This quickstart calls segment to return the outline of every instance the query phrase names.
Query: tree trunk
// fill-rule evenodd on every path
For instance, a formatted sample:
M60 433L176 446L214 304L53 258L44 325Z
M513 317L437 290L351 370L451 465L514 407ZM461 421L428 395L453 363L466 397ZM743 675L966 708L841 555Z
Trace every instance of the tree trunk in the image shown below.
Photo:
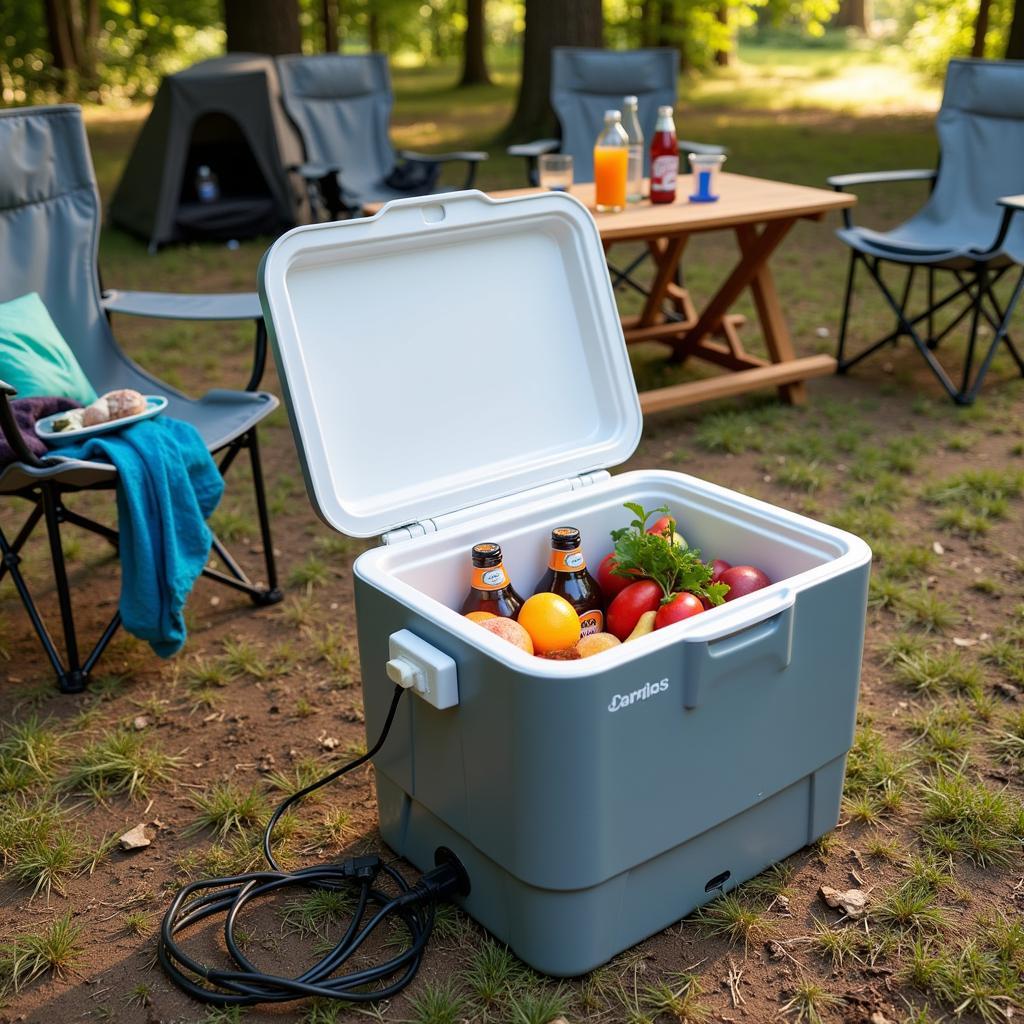
M602 47L603 43L603 24L601 0L526 0L526 10L521 83L515 112L505 134L510 138L520 140L550 136L556 133L557 121L550 105L551 65L551 51L554 46Z
M368 41L370 52L379 52L381 48L380 19L379 14L375 8L371 8L368 17Z
M865 34L869 31L872 14L871 9L871 0L841 0L838 11L832 20L832 24L839 27L847 27L854 28Z
M338 0L322 0L321 10L324 40L324 53L337 53L339 48L338 23Z
M463 70L459 85L466 86L490 84L485 54L486 33L485 0L466 0L466 15L467 23L463 41Z
M44 0L44 10L49 40L49 47L53 60L54 67L60 72L77 71L78 67L72 41L66 6L62 0Z
M228 52L248 52L273 55L301 53L301 33L298 14L298 0L224 0L224 18Z
M680 70L685 72L690 68L690 62L685 43L685 33L677 18L678 13L676 0L660 0L660 6L657 28L657 45L677 48L679 52Z
M1005 55L1006 59L1024 60L1024 0L1015 0L1013 15Z
M720 67L729 67L731 60L731 33L730 35L730 43L727 48L716 50L714 57L715 64ZM722 25L729 27L729 10L726 2L720 2L716 11L716 20Z
M645 48L655 46L657 42L656 30L657 18L657 7L656 0L643 0L641 8L640 27L640 46Z
M989 25L989 19L991 0L979 0L979 8L975 23L974 35L971 56L980 59L985 57L985 43Z

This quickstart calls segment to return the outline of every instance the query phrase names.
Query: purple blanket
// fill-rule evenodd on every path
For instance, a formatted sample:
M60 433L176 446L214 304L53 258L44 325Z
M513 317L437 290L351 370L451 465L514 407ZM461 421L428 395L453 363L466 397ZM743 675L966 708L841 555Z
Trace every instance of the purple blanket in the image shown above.
M42 457L50 451L47 446L36 434L34 428L36 421L51 414L81 407L79 403L66 398L56 397L30 397L15 399L11 402L14 417L28 448L36 455ZM17 460L13 451L4 436L0 432L0 469Z

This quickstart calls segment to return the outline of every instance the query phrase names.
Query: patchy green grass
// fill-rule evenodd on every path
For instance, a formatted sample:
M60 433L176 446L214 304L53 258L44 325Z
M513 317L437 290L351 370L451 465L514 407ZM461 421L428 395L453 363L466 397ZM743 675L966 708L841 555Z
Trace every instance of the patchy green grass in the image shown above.
M174 769L180 762L180 758L164 753L154 745L152 738L142 733L119 730L89 744L70 761L63 780L64 788L85 793L98 800L124 794L134 799L145 795L154 784L168 782L172 779Z
M722 936L734 943L741 943L746 947L752 942L761 940L769 936L773 929L769 918L762 907L734 892L725 894L695 911L691 918L705 934L712 936Z
M198 812L194 821L183 831L183 835L192 835L208 828L221 839L233 831L243 834L266 817L268 808L265 795L255 788L243 788L232 782L222 782L190 797Z
M59 977L67 975L83 956L82 925L73 921L72 912L68 910L40 931L21 934L10 940L0 944L0 992L16 992L36 979L49 972Z

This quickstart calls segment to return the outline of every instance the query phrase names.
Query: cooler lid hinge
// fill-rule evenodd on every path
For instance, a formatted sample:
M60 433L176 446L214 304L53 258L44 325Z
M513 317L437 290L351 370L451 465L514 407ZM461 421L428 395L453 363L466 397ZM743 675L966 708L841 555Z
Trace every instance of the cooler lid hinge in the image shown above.
M519 503L526 503L547 495L579 490L610 478L610 473L602 468L570 478L544 485L432 518L414 522L387 532L381 536L382 544L389 545L399 543L431 533L439 532L446 527L463 523L470 519L511 507Z

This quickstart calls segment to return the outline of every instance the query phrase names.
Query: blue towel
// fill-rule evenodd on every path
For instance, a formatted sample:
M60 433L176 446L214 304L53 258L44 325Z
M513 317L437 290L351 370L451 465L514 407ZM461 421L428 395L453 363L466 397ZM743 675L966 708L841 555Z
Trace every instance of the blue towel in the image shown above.
M120 610L124 627L132 634L147 641L158 655L169 658L181 648L187 636L183 609L191 589L207 561L213 536L205 521L219 503L224 487L223 480L199 433L189 423L163 416L84 440L80 444L62 447L52 454L87 460L112 462L118 469L117 500L120 539L121 585Z

